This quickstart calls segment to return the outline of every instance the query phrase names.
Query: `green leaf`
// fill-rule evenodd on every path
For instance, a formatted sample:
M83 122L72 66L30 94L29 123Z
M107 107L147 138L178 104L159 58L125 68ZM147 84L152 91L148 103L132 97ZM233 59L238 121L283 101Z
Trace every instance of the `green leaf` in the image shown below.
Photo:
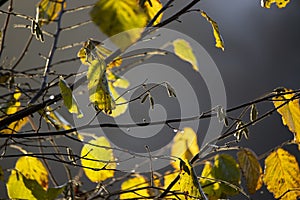
M59 15L62 10L66 8L66 0L65 2L62 0L54 0L56 1L50 0L41 0L38 4L38 17L37 17L40 24L41 25L48 24L56 19Z
M180 59L181 59L190 63L192 66L194 70L199 71L197 60L195 56L192 48L188 42L183 39L178 39L174 41L173 40L174 52Z
M84 171L87 177L93 182L100 182L105 180L114 176L114 170L116 169L116 165L112 149L110 144L108 140L104 137L100 137L98 138L90 141L86 144L83 147L81 151L81 161L83 168Z
M61 75L60 77L59 84L60 92L63 98L64 104L67 108L70 113L78 114L77 115L78 118L82 118L83 116L82 112L81 112L77 102L75 98L72 93L72 91L67 83Z
M89 98L91 103L93 103L96 109L102 110L106 113L110 114L113 112L111 111L115 109L115 102L110 92L107 79L106 76L106 72L105 74L106 67L105 63L100 60L93 60L90 66L89 67L87 75L88 82Z
M240 185L241 176L240 171L238 165L233 157L227 154L219 154L215 156L213 164L209 162L206 163L201 176L202 177L200 182L202 186L204 191L208 194L209 198L216 199L229 195L236 195L239 191L238 189Z
M254 194L256 191L260 189L263 183L262 180L262 169L255 153L249 149L247 148L242 148L237 154L239 165L241 169L246 180L247 187L250 194Z
M265 160L264 182L266 185L268 190L274 194L274 198L279 198L282 200L288 200L297 199L300 195L300 190L299 192L300 184L300 178L299 173L300 175L299 165L295 157L288 152L281 148L279 148L270 154Z
M286 7L287 4L290 3L290 0L261 0L261 6L265 8L270 8L273 3L277 3L276 4L278 8L282 8Z
M216 44L215 45L216 47L222 49L224 52L224 48L225 48L223 40L219 31L219 29L218 24L207 15L204 11L200 11L201 15L210 23L213 29L213 36L214 34Z

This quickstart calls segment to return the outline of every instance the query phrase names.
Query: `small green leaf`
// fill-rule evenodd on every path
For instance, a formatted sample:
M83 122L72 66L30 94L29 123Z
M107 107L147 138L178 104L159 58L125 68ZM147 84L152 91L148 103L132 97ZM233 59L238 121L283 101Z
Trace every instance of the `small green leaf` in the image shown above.
M81 112L77 102L75 98L72 93L72 91L67 83L61 75L60 77L59 84L60 92L63 98L64 104L67 108L70 113L78 114L77 115L78 118L82 118L83 116L82 112Z
M207 15L204 11L200 11L201 15L210 23L213 29L213 32L215 39L216 44L215 45L216 47L222 49L224 52L224 44L221 34L220 35L218 24Z
M174 52L179 58L180 58L185 61L189 62L192 66L194 70L199 71L199 69L198 65L197 60L192 49L192 48L188 42L183 39L178 39L174 41L173 40Z

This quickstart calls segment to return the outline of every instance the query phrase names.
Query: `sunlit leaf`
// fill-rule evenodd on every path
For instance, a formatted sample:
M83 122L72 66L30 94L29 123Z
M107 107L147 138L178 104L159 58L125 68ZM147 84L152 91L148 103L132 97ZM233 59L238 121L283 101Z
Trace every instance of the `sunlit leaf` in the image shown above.
M120 195L120 199L144 199L145 197L149 197L149 191L146 189L138 189L140 188L147 187L149 186L149 182L148 184L147 181L143 176L136 174L134 178L130 178L123 182L121 186L121 190L125 193L123 193ZM127 190L136 190L133 192L124 192Z
M74 96L73 97L72 91L67 83L61 75L60 77L59 84L60 92L63 98L64 104L67 108L70 113L78 114L77 115L78 119L79 118L83 117L83 115Z
M101 42L95 40L89 39L89 40L85 42L83 46L79 51L77 54L77 55L80 59L83 65L90 65L92 61L98 59L103 60L113 53L112 52L112 51L105 47L104 46ZM122 62L122 58L118 57L117 58L107 65L107 69L109 69L115 67L120 66Z
M44 191L46 191L48 187L48 173L42 162L38 159L34 157L24 156L18 159L15 166L15 170L12 170L11 174L8 181L6 185L7 187L8 195L10 198L19 199L35 199L32 195L31 191L25 185L21 176L20 177L20 173L25 177L28 179L35 180L41 187Z
M242 148L237 154L239 165L241 169L246 180L247 187L250 194L256 193L255 192L259 189L260 189L263 183L262 180L262 169L255 153L249 149L245 148Z
M276 4L278 8L282 8L286 7L287 4L290 3L290 0L261 0L261 6L266 8L270 8L273 3L277 3Z
M99 0L93 8L90 14L93 21L101 30L103 32L110 37L120 33L123 33L117 37L110 38L113 42L123 50L135 42L140 38L142 30L152 18L154 14L160 10L161 5L155 1L152 7L147 5L148 2L145 3L145 7L140 6L138 1L134 0ZM160 20L159 18L156 23Z
M59 15L62 10L66 8L66 1L60 0L54 0L56 1L50 0L42 0L38 3L37 8L38 6L38 19L41 25L47 24L50 22L55 20Z
M199 152L199 147L197 143L197 136L193 129L191 128L185 127L182 132L178 132L176 136L174 137L173 142L171 149L171 156L179 157L180 158L184 160L190 160L193 156ZM172 166L176 169L179 169L180 164L178 159L176 162L171 162Z
M173 41L174 51L175 54L181 59L190 63L192 66L194 70L199 71L199 69L196 57L195 56L192 48L188 42L183 39L175 39L177 40Z
M148 18L148 23L152 18L153 20L153 18L162 7L162 5L160 1L158 0L149 0L145 2L143 7L146 14L147 14ZM159 16L153 24L154 25L158 24L161 20L162 18L162 14L159 15Z
M264 182L266 185L268 190L273 193L275 199L281 197L281 200L288 200L297 199L297 197L300 197L300 190L299 192L300 184L300 178L299 173L300 175L299 165L295 157L288 152L281 148L279 148L270 154L265 160Z
M8 102L8 107L6 110L6 115L11 115L22 109L21 107L21 103L19 100L21 96L21 92L18 90L16 90L9 103ZM21 130L23 126L25 126L28 121L28 117L25 117L8 125L6 129L1 130L1 133L6 134L11 134L16 133Z
M130 84L128 80L111 72L109 72L108 74L107 72L107 77L108 81L112 82L112 85L115 87L127 89L128 88Z
M93 182L100 182L105 180L114 176L114 169L116 169L116 165L112 149L110 144L108 140L104 137L99 137L99 138L89 141L89 144L85 144L82 149L81 152L81 162L84 167L83 169L87 177ZM93 145L97 145L98 146L93 146Z
M128 107L128 103L126 99L122 97L121 98L119 94L116 90L112 83L109 83L109 88L113 99L117 99L115 101L116 106L114 110L113 110L111 114L109 114L110 116L115 117L116 117L126 112L126 111Z
M90 102L94 104L94 105L98 110L102 110L107 113L111 114L113 112L111 111L115 109L115 102L110 92L107 80L105 71L106 69L105 63L99 60L94 60L89 67L87 75L88 83L89 96Z
M233 195L237 194L240 183L241 176L240 171L238 165L233 157L228 154L217 154L214 159L214 163L207 162L202 172L201 178L201 184L204 191L208 193L209 198L213 199L217 199L229 195Z
M275 97L272 98L275 108L280 107L280 108L276 110L279 112L282 117L283 124L288 126L289 130L294 133L294 141L299 144L298 147L300 151L300 110L299 99L290 100L293 99L295 94L291 93L287 94ZM279 94L285 92L291 92L293 91L285 88L281 88L283 89L279 92ZM289 101L288 103L286 102Z
M221 34L220 35L218 24L213 20L203 11L201 11L201 15L210 23L213 29L213 34L215 38L215 44L216 42L215 46L218 48L222 49L224 52L224 48L225 48L223 40Z

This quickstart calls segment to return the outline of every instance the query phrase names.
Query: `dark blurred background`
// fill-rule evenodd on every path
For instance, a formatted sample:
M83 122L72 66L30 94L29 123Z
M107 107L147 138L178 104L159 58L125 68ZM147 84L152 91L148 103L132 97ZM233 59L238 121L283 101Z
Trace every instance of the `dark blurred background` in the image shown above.
M197 41L204 47L214 60L222 76L226 90L228 107L232 107L251 100L267 93L280 86L295 89L299 89L300 61L300 1L294 0L284 9L279 9L274 5L269 9L261 8L259 0L254 1L248 0L202 0L196 7L203 10L218 23L220 31L225 42L225 52L214 47L214 40L210 24L197 13L189 13L180 18L181 23L175 21L166 27L177 30L191 37ZM294 137L282 124L280 117L277 113L250 128L251 134L250 139L242 142L242 145L251 147L259 155L287 140ZM30 33L29 29L19 28L13 28L13 24L30 24L30 22L18 18L12 17L7 35L5 51L1 58L1 62L8 63L20 53ZM63 32L60 41L60 45L83 41L89 38L93 38L104 41L105 37L96 26L91 23L69 32ZM50 43L47 43L47 36L44 46L40 48L40 42L34 40L26 59L20 63L20 67L29 68L43 66L44 60L36 55L38 54L47 55ZM35 17L35 6L38 1L14 1L14 11ZM88 10L80 12L67 15L63 19L62 27L68 26L80 21L89 19ZM55 61L75 57L79 47L55 55ZM253 199L272 199L272 195L264 190L253 195ZM83 2L79 0L67 1L69 8L92 3L96 1ZM74 67L70 64L63 69L54 68L58 71L68 72L69 68L72 72L79 64L75 62ZM184 5L186 1L175 1L175 5L166 15L170 15L172 9L176 10ZM258 108L259 112L265 111L272 108L272 104L265 104ZM5 198L4 185L0 182L0 198ZM0 165L13 167L13 162L1 160ZM0 14L0 24L3 24L6 15ZM8 6L6 2L0 9L5 10ZM298 153L293 145L289 150ZM53 25L49 25L48 29L53 31ZM299 155L296 155L299 161Z

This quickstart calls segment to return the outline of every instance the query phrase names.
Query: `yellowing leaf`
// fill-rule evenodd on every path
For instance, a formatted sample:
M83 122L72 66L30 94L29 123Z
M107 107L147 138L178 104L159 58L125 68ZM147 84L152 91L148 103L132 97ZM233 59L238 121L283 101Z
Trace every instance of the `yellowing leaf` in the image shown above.
M127 179L127 180L122 183L121 187L121 191L125 192L120 195L120 199L144 199L145 197L149 197L149 193L147 189L140 189L138 188L148 187L149 185L144 177L140 175L136 174L134 178ZM136 190L133 192L128 192L127 194L126 190Z
M6 111L6 115L10 115L15 113L20 110L21 110L21 103L19 100L19 99L21 96L21 92L18 90L16 90L10 102L9 101L9 106ZM1 130L2 135L3 134L11 134L16 133L21 130L24 125L28 122L28 118L26 117L14 122L13 122L6 127L8 128Z
M158 0L151 0L151 3L152 5L149 4L149 1L145 1L144 6L144 10L148 17L148 21L154 18L154 17L157 13L162 7L162 5L160 1ZM162 15L161 13L159 16L153 24L154 25L158 24L161 21Z
M93 21L101 30L103 32L110 37L120 33L123 33L118 36L110 38L113 42L123 50L135 42L140 38L143 29L152 18L152 17L160 8L159 2L155 2L152 7L147 6L147 1L145 4L145 8L142 8L137 0L99 0L96 4L92 10L90 14ZM157 23L160 19L155 22Z
M195 132L190 128L187 127L183 129L183 132L178 132L176 136L174 137L173 142L174 142L171 149L171 156L179 157L180 158L184 160L190 160L193 156L199 152L199 148L197 142L197 136ZM176 162L171 162L172 166L176 169L179 169L179 161L178 158Z
M225 48L223 40L219 31L219 28L217 23L213 20L203 11L201 11L201 15L210 23L213 29L213 32L215 39L216 44L215 45L216 47L222 49L224 52L224 48Z
M286 7L286 5L291 1L289 0L261 0L261 6L266 8L270 8L273 3L277 3L276 4L278 8L282 8Z
M274 106L277 108L283 104L285 104L284 106L280 107L277 111L281 114L282 118L283 124L288 126L289 130L294 133L294 141L299 144L298 145L298 149L300 150L300 112L299 99L289 100L295 97L293 93L289 94L287 94L275 97L272 98ZM288 89L284 88L279 92L291 92L293 91ZM289 101L288 103L285 102Z
M41 0L38 4L38 18L41 25L45 24L49 24L50 22L55 20L59 15L62 10L66 8L66 0L65 2L62 0L54 0L56 1L50 0Z
M189 43L186 41L182 39L178 39L174 41L173 40L174 52L180 59L181 59L190 63L192 66L194 70L199 71L197 60L193 52L193 50Z
M104 63L100 60L94 60L89 67L87 75L88 82L89 98L91 103L93 103L96 109L102 110L107 113L111 114L113 112L111 111L115 109L115 102L112 96L111 95L108 84L105 71L106 69L105 63Z
M114 176L114 171L116 168L116 164L114 161L113 150L112 152L111 146L108 140L104 137L100 137L95 140L93 140L89 141L89 144L85 144L83 147L81 151L81 160L82 166L87 167L87 168L83 168L84 171L87 177L93 182L100 182L105 180ZM98 146L93 146L93 145L97 145ZM91 169L87 169L89 168L93 168Z
M253 153L250 149L244 148L237 153L237 154L239 165L241 169L246 180L247 187L250 194L256 193L255 192L259 189L260 189L263 183L262 180L262 169L259 162L258 163L257 157L254 152Z
M288 152L281 148L280 148L270 154L265 160L264 182L266 185L268 190L273 193L275 198L281 197L282 200L288 200L297 199L297 197L300 197L300 190L299 192L300 184L300 175L299 177L300 172L298 163L295 157Z
M200 185L198 181L198 179L189 161L185 160L181 160L180 163L180 172L167 175L166 175L164 180L165 182L165 189L166 189L165 193L166 193L164 197L174 199L188 199L186 200L193 199L202 199L202 196L200 190ZM171 192L176 192L182 193L176 195L170 196Z
M112 85L115 87L127 89L128 88L130 84L128 80L115 74L111 72L109 72L108 74L107 72L107 77L108 81L112 82Z
M203 189L208 195L210 199L217 199L221 197L225 197L228 195L234 195L238 193L238 188L240 184L240 171L238 165L233 157L227 154L219 154L215 156L213 164L209 162L206 163L201 176L202 177L201 182Z
M109 83L109 88L113 99L117 99L115 101L116 106L114 110L113 110L111 114L109 114L110 116L115 117L116 117L126 112L128 105L127 100L125 98L121 97L120 96L114 87L112 83Z
M70 113L73 113L77 114L78 119L79 118L83 117L83 115L80 110L77 102L75 98L72 94L72 91L66 81L64 80L62 76L60 76L59 84L60 92L63 98L64 104L67 108Z
M32 180L34 180L46 191L48 187L48 173L42 162L38 159L34 157L24 156L18 159L15 166L15 170L12 170L11 174L8 181L6 185L8 194L9 197L15 199L35 199L35 198L31 193L30 189L28 189L25 185L23 181L23 177L19 174L21 174L26 178Z

